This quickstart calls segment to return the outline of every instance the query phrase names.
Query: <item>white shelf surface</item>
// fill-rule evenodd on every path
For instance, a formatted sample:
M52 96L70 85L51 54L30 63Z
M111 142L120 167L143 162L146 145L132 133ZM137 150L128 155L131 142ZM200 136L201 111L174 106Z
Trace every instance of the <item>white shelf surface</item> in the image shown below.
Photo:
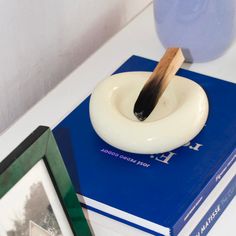
M80 66L66 78L53 90L45 97L40 101L0 136L0 161L2 160L39 125L45 125L53 128L83 100L91 92L98 82L108 76L128 58L134 54L156 60L159 60L164 50L156 34L155 30L152 6L152 3L130 23L91 56ZM191 70L236 83L235 69L236 49L236 43L234 43L222 57L213 61L205 63L197 63L183 66ZM224 235L231 236L235 235L236 229L235 218L236 220L236 202L235 198L208 235L213 236L220 236ZM98 231L95 235L103 235ZM95 226L95 232L97 227Z

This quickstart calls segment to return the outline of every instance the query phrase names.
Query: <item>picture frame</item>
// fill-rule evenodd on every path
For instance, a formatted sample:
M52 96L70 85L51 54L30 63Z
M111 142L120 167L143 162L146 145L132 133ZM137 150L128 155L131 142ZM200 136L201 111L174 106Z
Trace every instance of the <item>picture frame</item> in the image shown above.
M18 235L29 235L34 236L40 231L40 235L61 236L67 236L71 235L80 236L88 236L92 235L75 192L74 188L70 179L53 135L49 127L44 126L40 126L32 133L14 150L0 163L0 235L6 236L17 235L17 231L22 233Z

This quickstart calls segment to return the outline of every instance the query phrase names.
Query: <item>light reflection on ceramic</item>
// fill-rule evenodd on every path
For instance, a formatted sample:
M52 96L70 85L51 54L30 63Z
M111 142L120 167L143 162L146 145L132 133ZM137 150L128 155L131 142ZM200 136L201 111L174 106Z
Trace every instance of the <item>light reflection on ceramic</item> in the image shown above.
M139 122L133 113L133 105L146 80L152 74L148 72L128 72L114 75L104 80L97 86L92 95L90 101L90 116L93 127L99 136L105 141L113 146L125 151L136 153L149 154L167 152L183 145L195 137L201 130L205 124L208 114L208 100L204 91L197 83L185 78L176 76L171 82L152 113L144 122Z

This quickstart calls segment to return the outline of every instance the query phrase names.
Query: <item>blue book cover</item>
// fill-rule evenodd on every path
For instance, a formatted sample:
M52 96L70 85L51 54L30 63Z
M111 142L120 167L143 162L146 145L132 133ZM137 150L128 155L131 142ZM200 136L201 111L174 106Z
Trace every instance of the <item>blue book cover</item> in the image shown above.
M186 77L200 84L205 90L209 100L209 116L205 126L198 136L185 145L171 152L155 155L140 155L121 151L107 144L97 136L91 124L89 114L89 97L86 99L61 122L53 130L56 140L75 187L86 207L154 234L160 233L166 235L177 235L211 191L224 175L236 159L236 84L186 70L180 68L178 75ZM114 73L133 71L151 71L156 67L156 62L142 57L132 56Z
M232 200L236 195L236 176L233 177L233 178L227 186L207 212L198 224L191 233L190 235L193 236L206 236L227 207Z

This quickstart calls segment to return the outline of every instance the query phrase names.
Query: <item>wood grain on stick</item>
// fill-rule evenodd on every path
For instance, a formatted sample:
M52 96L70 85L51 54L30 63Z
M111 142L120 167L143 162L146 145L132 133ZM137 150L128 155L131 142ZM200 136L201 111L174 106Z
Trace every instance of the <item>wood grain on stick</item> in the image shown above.
M154 70L150 77L145 84L138 97L135 103L134 108L134 113L137 118L141 121L145 120L150 114L157 104L160 98L170 82L183 63L185 59L181 49L179 48L168 48L159 63Z

